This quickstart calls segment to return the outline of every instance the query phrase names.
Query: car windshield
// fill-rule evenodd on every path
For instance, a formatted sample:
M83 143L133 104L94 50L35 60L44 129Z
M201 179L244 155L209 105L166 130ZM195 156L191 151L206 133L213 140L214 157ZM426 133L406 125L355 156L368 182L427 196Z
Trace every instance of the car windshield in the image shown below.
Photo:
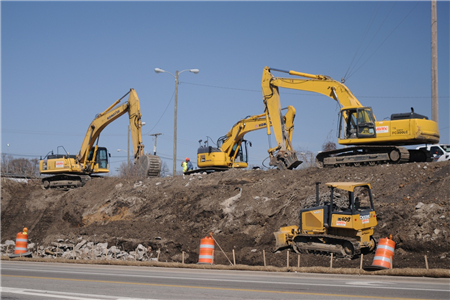
M450 152L450 145L441 145L442 149L447 152Z

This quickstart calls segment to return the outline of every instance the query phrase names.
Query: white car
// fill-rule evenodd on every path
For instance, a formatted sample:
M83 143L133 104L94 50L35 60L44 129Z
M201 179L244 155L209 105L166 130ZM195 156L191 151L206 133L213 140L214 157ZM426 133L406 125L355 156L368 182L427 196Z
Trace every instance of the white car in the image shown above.
M446 161L450 160L450 145L448 144L433 144L435 145L431 145L418 147L415 149L425 149L431 152L433 159L434 162Z

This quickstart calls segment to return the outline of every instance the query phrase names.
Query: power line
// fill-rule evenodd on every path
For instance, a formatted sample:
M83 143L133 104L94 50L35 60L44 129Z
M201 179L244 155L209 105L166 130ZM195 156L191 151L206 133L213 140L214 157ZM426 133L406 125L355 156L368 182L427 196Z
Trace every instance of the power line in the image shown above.
M349 78L354 74L372 58L372 57L381 47L387 40L396 30L405 20L412 12L417 6L420 2L417 2L417 3L410 11L400 22L391 32L383 41L367 59L362 65L350 74L349 75L347 78L347 79Z

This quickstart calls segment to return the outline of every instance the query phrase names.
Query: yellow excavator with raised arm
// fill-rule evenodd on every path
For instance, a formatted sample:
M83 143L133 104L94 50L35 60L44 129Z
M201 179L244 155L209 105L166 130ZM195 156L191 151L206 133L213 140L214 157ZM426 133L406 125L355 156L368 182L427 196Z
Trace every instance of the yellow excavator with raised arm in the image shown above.
M321 75L315 75L294 71L287 71L265 67L262 78L262 87L264 104L269 110L269 114L277 114L277 109L280 105L279 87L313 92L322 94L335 100L342 106L339 113L340 124L338 135L338 143L345 146L345 148L321 152L316 157L316 163L318 167L328 166L332 167L343 166L375 165L381 163L398 163L431 161L431 155L428 151L421 149L408 149L402 146L421 144L433 144L438 143L440 137L437 123L423 115L417 114L411 107L411 112L405 113L391 114L391 120L377 121L370 107L363 106L345 85L327 76ZM287 73L296 77L286 78L274 77L270 71Z
M198 148L197 157L197 164L199 169L191 171L185 172L185 174L200 172L224 171L233 168L247 168L248 164L247 147L248 141L243 138L249 132L266 128L269 135L272 122L267 113L258 115L250 116L239 121L231 128L227 134L219 138L215 147L207 145L207 141ZM283 116L280 108L280 117L278 117L283 124L283 130L280 126L277 130L274 129L275 134L282 140L286 149L291 149L291 142L294 125L295 111L294 107L288 105L286 114ZM270 157L276 156L274 153L278 148L268 150ZM297 165L302 162L297 161Z
M107 148L98 146L100 134L106 126L128 112L134 155L134 160L140 176L147 177L159 176L161 168L161 159L155 155L144 154L144 146L142 142L140 102L135 90L131 89L123 97L117 100L103 112L97 115L89 126L84 139L82 143L81 148L77 155L71 155L65 151L64 147L60 146L64 152L63 154L54 154L52 151L40 160L39 168L42 175L51 175L43 177L42 181L45 188L61 188L66 189L83 186L94 174L109 173L109 157ZM119 106L119 102L129 94L128 101Z

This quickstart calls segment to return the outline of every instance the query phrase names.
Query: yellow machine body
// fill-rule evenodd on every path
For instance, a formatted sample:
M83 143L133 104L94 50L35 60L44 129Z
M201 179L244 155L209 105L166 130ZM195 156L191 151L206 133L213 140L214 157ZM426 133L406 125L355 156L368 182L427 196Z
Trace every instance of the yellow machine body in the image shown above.
M325 184L330 188L330 202L320 205L318 198L315 207L302 209L300 212L300 224L291 226L281 227L280 230L274 233L276 241L275 250L291 247L299 253L303 248L309 251L330 252L352 257L364 251L372 251L375 247L375 242L373 238L374 230L377 224L377 220L372 197L370 184L363 182L333 182ZM335 189L346 191L348 192L348 204L344 207L337 207L333 202L333 194ZM365 195L363 206L361 206L361 201L359 197L354 194L357 187L359 195Z
M197 164L200 170L213 169L248 168L247 141L243 138L249 132L262 129L266 129L270 134L270 128L272 125L272 121L266 113L263 114L248 117L237 122L229 131L226 135L218 139L217 147L207 146L208 145L202 146L198 149L197 158ZM285 125L285 129L287 136L287 140L291 142L293 131L295 114L296 112L294 107L288 105L286 114L280 116Z
M98 146L98 141L101 133L105 127L123 115L128 113L130 125L135 163L139 165L137 169L145 176L158 176L161 168L161 159L157 156L144 154L144 146L142 142L142 136L141 129L142 125L139 99L134 89L130 89L123 97L117 100L103 112L97 115L89 126L81 146L80 150L77 155L70 155L62 146L58 147L63 149L62 154L54 154L53 151L40 160L39 167L41 175L50 175L43 178L44 187L62 187L67 188L81 186L94 174L109 173L109 154L106 148ZM128 101L120 105L121 100L127 96L129 95Z
M320 153L317 157L318 166L334 166L367 164L372 165L376 163L400 163L412 161L431 161L431 155L427 151L411 150L401 147L406 145L427 144L438 143L440 137L437 123L420 114L415 113L413 109L407 113L391 114L391 120L377 121L370 107L364 107L345 85L325 75L316 75L293 71L286 71L264 67L262 81L262 87L264 104L269 114L276 114L280 104L279 87L319 93L331 98L338 102L341 106L339 116L340 120L338 138L338 143L348 147L344 149L339 149ZM273 77L271 71L285 72L295 77L287 78ZM281 125L273 124L274 128Z

